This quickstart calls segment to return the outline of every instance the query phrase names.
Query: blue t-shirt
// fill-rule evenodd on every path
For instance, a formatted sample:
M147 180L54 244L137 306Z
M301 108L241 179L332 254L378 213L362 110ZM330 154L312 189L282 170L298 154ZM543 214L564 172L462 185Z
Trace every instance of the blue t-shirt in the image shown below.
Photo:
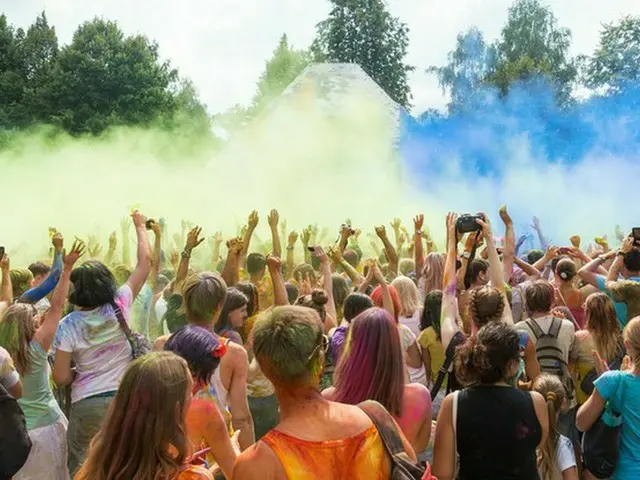
M620 458L612 479L623 480L636 479L640 478L640 379L629 373L616 370L606 372L594 382L595 387L603 398L611 403L612 408L616 411L621 412L622 418L622 430L620 448Z
M614 306L621 328L624 328L628 322L628 316L627 307L626 303L622 302L617 302L614 298L611 291L606 288L606 279L604 276L596 275L597 285L598 289L606 293L614 302ZM626 280L640 282L640 277L630 277Z

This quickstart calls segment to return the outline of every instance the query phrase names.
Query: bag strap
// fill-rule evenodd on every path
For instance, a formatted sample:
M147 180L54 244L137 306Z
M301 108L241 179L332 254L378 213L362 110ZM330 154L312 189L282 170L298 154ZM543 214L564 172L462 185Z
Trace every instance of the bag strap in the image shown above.
M399 454L404 453L404 446L394 421L390 414L377 402L368 400L358 405L360 409L364 411L369 417L375 426L384 444L387 451L392 458Z
M443 363L438 373L438 376L431 391L431 396L432 402L439 392L441 388L445 378L449 374L449 369L453 361L455 354L456 347L461 343L460 336L463 335L461 332L457 332L451 340L448 345L445 354L445 358Z
M541 337L545 335L545 334L540 327L536 322L530 319L526 319L525 323L529 328L537 340Z
M125 335L126 338L131 347L132 351L132 356L135 349L134 343L133 334L130 328L127 323L123 313L119 306L115 302L111 302L111 305L114 311L117 320L121 329Z
M558 318L557 317L553 317L551 325L549 329L548 335L554 338L554 339L558 338L559 333L562 325L562 321Z

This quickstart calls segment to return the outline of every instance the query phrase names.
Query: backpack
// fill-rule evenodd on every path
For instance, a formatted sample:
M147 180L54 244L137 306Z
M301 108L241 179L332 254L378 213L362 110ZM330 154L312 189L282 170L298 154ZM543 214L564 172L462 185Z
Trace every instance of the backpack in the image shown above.
M439 371L438 376L431 391L431 397L432 401L435 399L439 392L445 379L448 378L447 389L446 394L455 391L460 390L462 387L454 374L450 374L449 370L455 356L455 352L458 346L462 345L466 340L466 336L460 331L454 335L446 349L444 361Z
M0 382L0 479L4 480L9 479L21 469L27 460L32 447L32 443L28 434L24 415L18 403L7 391Z
M542 372L551 374L560 378L567 391L567 395L569 400L573 399L573 383L568 369L568 365L564 358L563 352L559 345L558 338L562 323L562 319L553 317L549 331L545 333L535 321L528 319L524 322L533 334L536 340L535 342L536 354Z
M390 480L413 480L430 479L429 471L429 467L424 467L413 462L406 453L400 436L392 416L387 412L383 406L374 401L366 401L358 405L369 417L375 426L389 456L391 461L391 467Z

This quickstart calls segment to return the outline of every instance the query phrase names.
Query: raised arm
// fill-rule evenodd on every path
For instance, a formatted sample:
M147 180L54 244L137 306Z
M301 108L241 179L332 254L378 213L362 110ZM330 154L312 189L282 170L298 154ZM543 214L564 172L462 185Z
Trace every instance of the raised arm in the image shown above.
M267 265L272 282L274 297L274 307L288 305L288 296L283 276L282 275L282 264L281 259L273 255L269 255L267 258Z
M614 250L605 255L601 255L590 261L581 268L578 272L578 276L585 282L599 289L600 287L598 280L599 277L605 277L605 282L608 275L608 271L601 266L611 258L617 254Z
M244 247L243 240L239 238L235 238L227 241L227 258L223 269L221 275L229 287L236 285L239 280L239 276L240 264Z
M104 263L109 266L114 264L115 253L117 249L117 235L115 231L110 234L108 248L107 253L105 257Z
M33 339L41 345L44 351L49 351L51 346L63 312L63 308L68 295L70 283L70 276L74 266L78 259L83 255L85 247L83 243L76 241L73 246L71 251L63 257L63 270L59 281L51 300L51 305L45 314L41 324L35 333Z
M531 227L536 231L541 247L541 249L545 251L549 248L549 244L543 233L540 223L539 219L538 218L534 216L533 219Z
M10 306L13 302L13 297L12 284L10 276L10 261L6 251L0 260L0 267L2 275L2 287L0 291L0 303L4 302Z
M210 269L212 271L216 271L220 258L220 254L221 246L223 242L222 232L216 232L211 240L212 244L212 247Z
M384 226L377 226L376 229L376 233L384 245L387 258L389 263L388 268L390 275L394 277L397 276L398 268L398 256L396 250L391 243L388 237L386 230Z
M350 264L345 260L338 248L329 248L328 253L329 258L333 261L335 265L340 265L351 280L353 286L359 286L364 282L364 277Z
M340 234L339 249L342 254L347 248L349 239L354 233L351 227L346 224L341 224Z
M447 253L444 270L443 279L443 294L441 314L441 335L443 347L446 348L457 332L461 330L458 320L458 307L456 294L457 292L456 268L457 250L457 230L456 226L457 214L453 213L449 213L446 220L447 232Z
M506 283L510 281L513 272L513 268L515 253L515 235L513 222L507 210L507 206L502 206L499 211L499 214L505 226L505 235L503 249L503 257L502 261L503 271L503 277Z
M295 246L298 239L298 235L297 232L293 231L289 233L287 241L287 247L285 269L284 274L287 278L291 278L293 274L295 262Z
M515 256L514 259L514 263L531 279L539 279L541 275L541 272L535 268L535 267Z
M54 259L50 273L41 284L23 293L19 300L20 303L28 303L32 304L36 303L51 293L55 288L59 280L62 271L63 243L62 235L60 233L56 233L53 238L52 241L54 248Z
M205 238L200 238L202 228L195 226L188 232L184 248L181 254L180 259L176 273L174 285L174 293L179 294L181 293L188 274L190 260L193 250L203 242Z
M272 243L272 253L275 257L280 258L282 253L281 248L281 243L278 228L279 218L279 214L277 210L273 209L270 213L268 217L268 223L271 231Z
M243 240L243 249L240 256L240 263L243 264L248 252L250 245L251 240L259 222L259 219L257 211L253 210L249 216L246 229Z
M623 240L622 246L619 251L616 255L616 257L608 273L607 278L607 284L616 282L619 278L620 272L624 264L624 256L628 253L632 251L634 247L634 237L628 237ZM609 287L606 288L610 289Z
M328 301L325 310L326 308L327 317L324 323L325 331L327 333L336 326L337 316L333 294L333 290L332 273L330 268L328 256L321 247L316 247L314 254L320 259L320 267L323 277L323 287L328 297Z
M513 318L506 292L505 283L502 264L497 251L494 240L490 221L487 215L483 213L484 220L477 219L476 222L482 227L483 235L485 239L489 263L489 274L492 287L497 289L502 295L504 299L505 306L502 320L509 325L513 325Z
M134 300L135 299L146 281L149 275L151 267L151 257L148 236L146 229L146 217L136 210L132 216L137 238L137 263L135 268L127 282L132 291Z
M161 225L157 222L153 221L151 225L151 228L154 233L154 246L151 257L151 267L148 282L153 291L155 292L160 268L162 241L162 232Z
M131 257L129 240L130 224L130 220L126 217L121 220L121 227L122 255L123 253L122 263L128 267L130 267L131 263Z
M424 214L418 214L414 219L414 234L413 238L414 242L414 253L415 271L417 279L421 277L423 269L425 262L424 247L422 239L423 232L424 218Z
M304 258L305 264L311 264L311 253L309 249L311 238L311 226L310 226L302 230L301 241L303 249Z

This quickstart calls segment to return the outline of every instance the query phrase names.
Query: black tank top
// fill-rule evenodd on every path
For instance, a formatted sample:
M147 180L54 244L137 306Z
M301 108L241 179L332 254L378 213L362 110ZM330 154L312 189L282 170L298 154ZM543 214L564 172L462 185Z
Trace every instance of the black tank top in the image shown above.
M478 386L459 391L456 432L458 453L460 457L459 480L539 480L536 461L536 448L541 439L541 427L537 418L531 395L511 387L493 386Z

